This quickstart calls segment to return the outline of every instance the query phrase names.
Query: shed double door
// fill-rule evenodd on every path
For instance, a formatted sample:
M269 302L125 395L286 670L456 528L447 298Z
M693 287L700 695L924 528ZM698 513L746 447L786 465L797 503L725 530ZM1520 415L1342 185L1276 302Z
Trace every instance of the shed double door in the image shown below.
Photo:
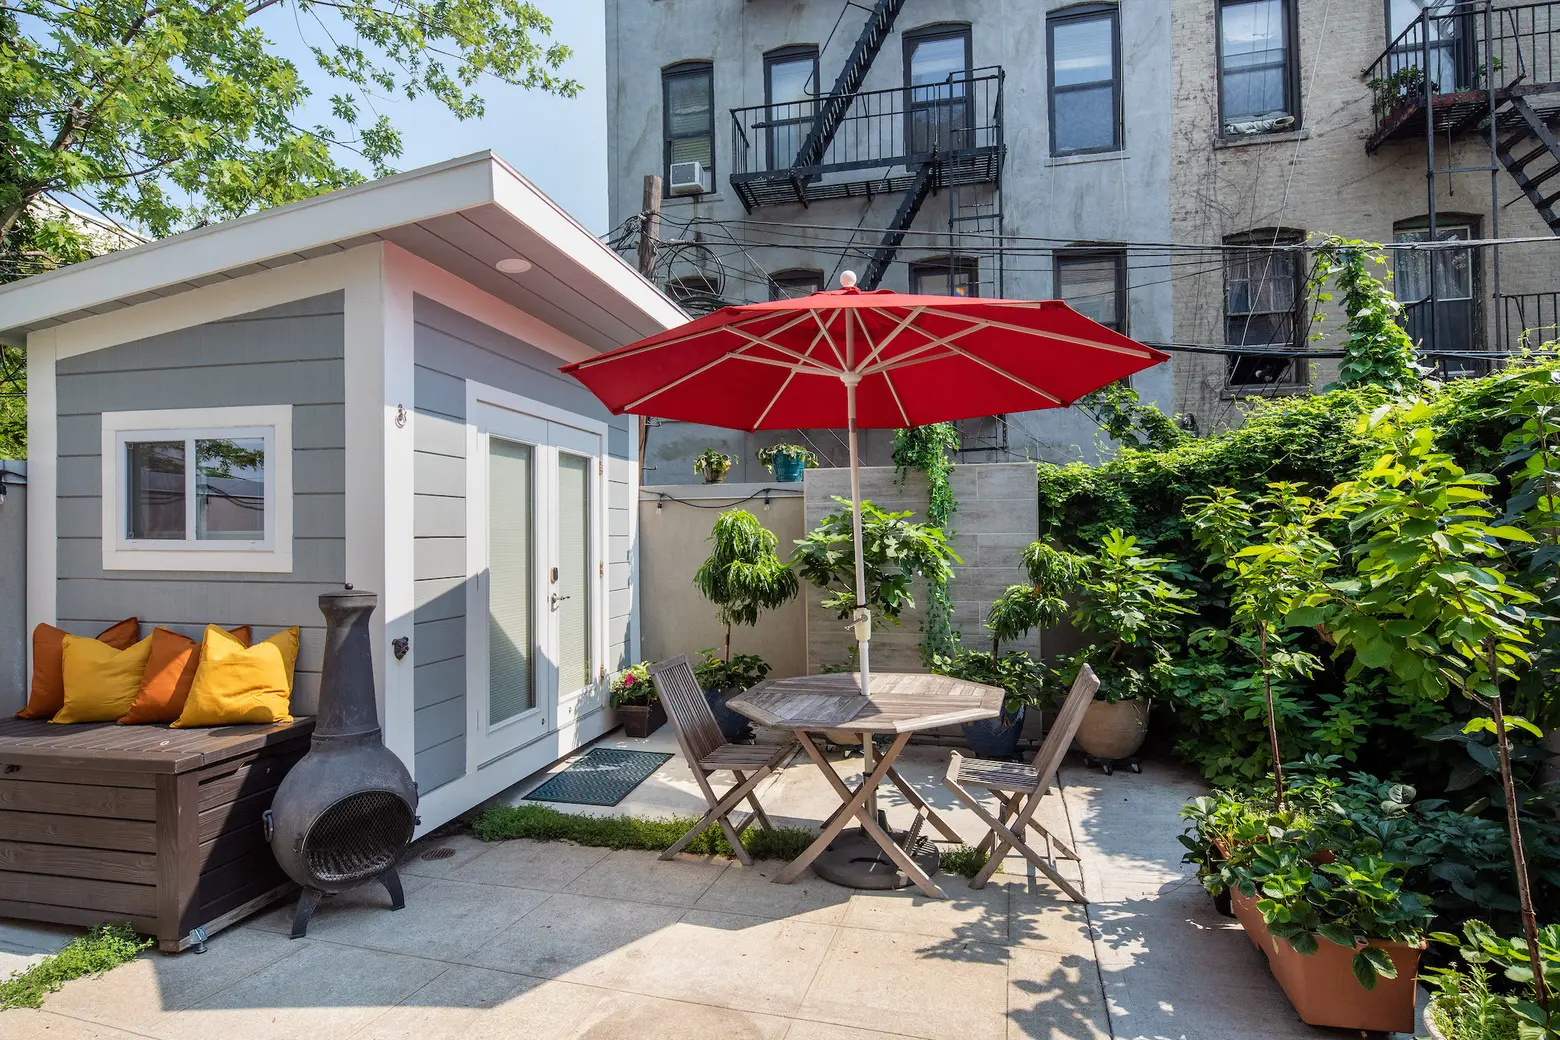
M468 459L468 483L479 485L468 499L468 530L475 550L474 609L468 616L468 744L479 766L557 729L560 703L592 692L600 679L603 558L601 512L604 446L602 433L489 402L477 403L474 452Z

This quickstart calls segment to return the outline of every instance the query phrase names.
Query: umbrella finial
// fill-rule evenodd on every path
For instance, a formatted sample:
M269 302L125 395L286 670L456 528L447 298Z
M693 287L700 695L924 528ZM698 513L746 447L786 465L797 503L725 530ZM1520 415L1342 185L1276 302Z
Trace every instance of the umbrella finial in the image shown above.
M843 289L850 289L856 287L857 283L857 274L853 271L847 270L840 273L840 284Z

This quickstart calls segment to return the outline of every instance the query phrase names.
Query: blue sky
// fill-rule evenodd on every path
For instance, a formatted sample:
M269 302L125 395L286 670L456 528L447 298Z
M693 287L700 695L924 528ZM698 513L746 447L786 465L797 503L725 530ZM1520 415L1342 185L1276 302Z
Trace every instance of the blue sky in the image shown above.
M478 88L487 105L484 118L460 122L435 100L374 99L375 110L388 116L401 132L404 148L396 167L404 171L487 148L497 152L595 234L607 232L606 90L604 0L533 0L553 21L554 37L576 52L563 71L585 86L578 98L564 99L487 80ZM306 23L301 35L290 4L281 4L267 12L277 16L260 21L281 52L292 59L315 94L310 107L296 121L304 126L328 122L328 97L341 89L316 68L309 43L329 45L318 25ZM340 159L349 162L356 157L345 153Z

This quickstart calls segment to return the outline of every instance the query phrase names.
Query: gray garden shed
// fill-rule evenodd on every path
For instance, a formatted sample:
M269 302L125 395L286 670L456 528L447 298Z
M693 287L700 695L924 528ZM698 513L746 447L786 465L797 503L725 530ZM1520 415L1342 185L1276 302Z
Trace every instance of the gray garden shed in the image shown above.
M638 655L636 556L637 442L629 418L612 416L557 367L684 322L680 309L498 157L484 152L171 237L0 287L0 341L26 344L29 368L28 628L45 621L84 635L131 615L196 636L207 623L254 625L257 640L294 624L303 631L293 710L308 715L317 699L323 630L316 595L346 583L381 593L372 636L385 739L416 777L426 831L610 729L607 678Z

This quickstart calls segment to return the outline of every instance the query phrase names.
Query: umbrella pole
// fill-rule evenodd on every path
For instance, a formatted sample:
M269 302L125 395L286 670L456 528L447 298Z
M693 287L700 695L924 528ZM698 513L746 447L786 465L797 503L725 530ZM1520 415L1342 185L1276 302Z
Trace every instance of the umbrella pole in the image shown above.
M856 387L859 377L851 373L846 379L849 455L855 573L855 601L857 605L853 617L853 628L858 644L858 665L862 694L867 697L870 687L870 673L869 652L871 630L870 612L867 607L867 586L865 576L859 461L858 437L856 421Z

